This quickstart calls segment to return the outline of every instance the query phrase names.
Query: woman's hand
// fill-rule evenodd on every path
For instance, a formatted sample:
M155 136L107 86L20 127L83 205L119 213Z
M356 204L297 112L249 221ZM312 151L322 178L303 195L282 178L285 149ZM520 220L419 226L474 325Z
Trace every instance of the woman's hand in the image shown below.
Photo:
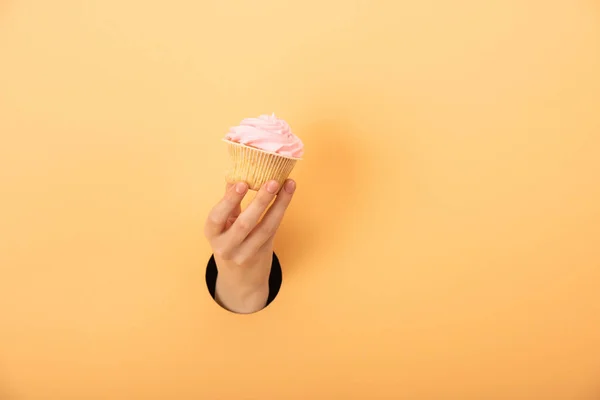
M253 313L265 307L269 293L269 278L273 256L273 240L296 188L294 180L287 180L280 191L277 181L267 182L258 192L255 198L242 213L241 203L248 190L247 184L242 182L227 185L225 196L211 211L205 224L205 234L212 247L218 271L215 292L215 299L224 308L237 313Z

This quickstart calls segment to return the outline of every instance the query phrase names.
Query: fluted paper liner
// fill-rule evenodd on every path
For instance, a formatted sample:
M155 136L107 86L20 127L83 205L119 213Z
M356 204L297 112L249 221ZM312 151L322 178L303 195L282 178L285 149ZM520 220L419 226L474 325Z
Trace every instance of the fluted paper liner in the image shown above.
M243 145L234 142L226 141L229 153L232 163L231 169L227 172L226 177L227 182L232 183L241 181L247 183L250 190L259 190L262 185L271 180L276 180L281 187L293 169L298 159L284 156Z

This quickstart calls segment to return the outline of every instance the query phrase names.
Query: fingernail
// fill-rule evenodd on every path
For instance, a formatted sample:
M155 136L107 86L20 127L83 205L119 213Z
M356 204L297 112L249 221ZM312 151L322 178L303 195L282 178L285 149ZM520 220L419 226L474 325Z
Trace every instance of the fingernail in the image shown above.
M266 188L269 193L274 194L277 192L279 186L278 182L274 181L271 181L267 183Z
M245 193L247 189L247 185L245 183L239 182L241 183L237 183L235 189L238 194L243 194Z
M285 189L287 192L291 194L294 193L295 189L296 189L296 185L295 181L291 180L288 180L285 185Z

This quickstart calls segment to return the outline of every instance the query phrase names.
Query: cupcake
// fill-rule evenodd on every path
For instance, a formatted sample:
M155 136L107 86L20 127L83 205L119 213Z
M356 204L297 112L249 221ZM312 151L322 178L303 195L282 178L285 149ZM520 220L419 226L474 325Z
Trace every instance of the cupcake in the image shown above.
M231 128L223 140L227 143L232 164L232 168L227 173L226 180L231 183L241 181L246 182L251 190L259 190L262 185L271 180L276 180L282 186L297 162L303 155L303 143L298 137L294 135L286 122L273 115L262 115L257 118L247 118L241 121L240 125Z

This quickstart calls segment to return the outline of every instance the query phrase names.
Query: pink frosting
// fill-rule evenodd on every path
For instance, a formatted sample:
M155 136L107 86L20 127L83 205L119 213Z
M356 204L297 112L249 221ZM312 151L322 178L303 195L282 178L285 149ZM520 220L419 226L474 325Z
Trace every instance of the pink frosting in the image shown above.
M299 158L304 154L304 147L302 141L296 136L292 132L288 124L283 120L278 118L273 114L271 115L262 115L257 118L247 118L241 121L240 125L231 128L225 137L226 140L246 145L285 156Z

